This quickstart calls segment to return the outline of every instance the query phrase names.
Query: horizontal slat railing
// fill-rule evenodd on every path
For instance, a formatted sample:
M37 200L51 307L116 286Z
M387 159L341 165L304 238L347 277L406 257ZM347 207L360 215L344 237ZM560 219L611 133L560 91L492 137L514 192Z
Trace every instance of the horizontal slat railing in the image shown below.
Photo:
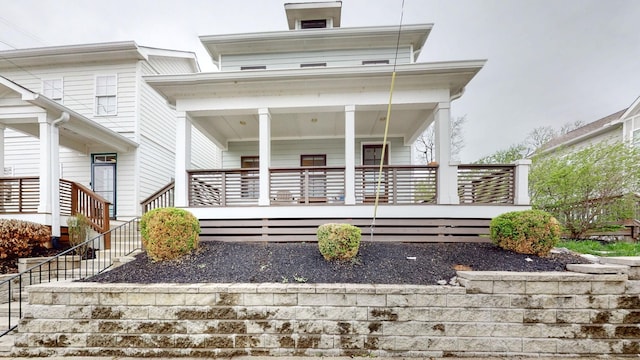
M435 204L437 192L437 166L383 166L381 177L379 193L379 203L399 205L406 204ZM356 203L361 204L374 203L378 184L379 166L360 166L356 168L355 191Z
M249 169L201 170L189 170L189 206L196 207L226 206L243 205L257 205L259 194L259 182L258 169L253 168Z
M306 167L304 168L274 168L270 169L270 197L272 205L301 205L340 204L344 204L345 175L345 169L342 167Z
M495 165L480 164L476 165L458 165L458 193L461 204L514 204L515 190L515 165Z
M141 202L142 212L145 213L149 211L157 208L172 207L174 206L175 192L175 181L171 181L170 183L166 185L162 188L151 195Z
M39 177L6 177L0 179L0 213L36 213L39 205Z

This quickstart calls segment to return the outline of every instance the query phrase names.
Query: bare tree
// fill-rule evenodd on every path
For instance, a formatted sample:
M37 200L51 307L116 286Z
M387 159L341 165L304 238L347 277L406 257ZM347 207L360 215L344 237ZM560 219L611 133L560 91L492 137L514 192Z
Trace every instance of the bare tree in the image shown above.
M526 156L532 155L545 144L557 136L556 130L549 126L544 126L535 128L530 132L525 140L526 152Z
M435 130L433 122L422 135L416 140L415 147L419 154L421 161L426 164L434 162L436 158L435 149ZM457 159L461 151L464 147L464 142L462 128L466 120L466 114L465 116L459 117L450 121L451 151L451 155L452 159Z
M585 125L583 121L579 120L572 122L568 122L562 125L561 130L560 128L559 134L560 136L568 133L569 132L574 130Z

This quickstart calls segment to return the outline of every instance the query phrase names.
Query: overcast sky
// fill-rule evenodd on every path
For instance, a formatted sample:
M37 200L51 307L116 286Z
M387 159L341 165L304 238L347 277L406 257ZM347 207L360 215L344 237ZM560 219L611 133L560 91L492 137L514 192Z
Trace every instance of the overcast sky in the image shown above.
M559 128L562 124L578 120L590 122L629 106L640 94L640 0L405 0L403 24L434 23L434 28L418 61L423 62L457 60L488 59L487 64L469 84L463 97L452 104L452 117L467 116L463 132L466 145L461 155L463 162L469 162L520 141L535 127L548 126ZM146 46L192 51L196 53L203 71L215 70L198 39L199 35L287 30L284 2L306 2L291 0L84 0L0 0L0 49L7 49L131 40ZM400 20L402 0L343 0L342 27L397 25Z

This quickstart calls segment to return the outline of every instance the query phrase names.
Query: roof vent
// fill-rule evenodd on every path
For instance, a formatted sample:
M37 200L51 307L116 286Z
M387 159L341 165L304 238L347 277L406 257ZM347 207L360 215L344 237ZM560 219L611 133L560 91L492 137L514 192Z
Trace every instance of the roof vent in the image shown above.
M290 30L329 28L340 27L342 1L328 1L326 2L292 3L285 4L285 10L287 17L288 25Z

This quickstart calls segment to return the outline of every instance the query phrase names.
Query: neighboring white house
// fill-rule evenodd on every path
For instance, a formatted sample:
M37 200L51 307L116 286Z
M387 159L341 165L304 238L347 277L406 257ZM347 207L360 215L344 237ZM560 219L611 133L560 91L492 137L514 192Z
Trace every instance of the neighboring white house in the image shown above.
M124 219L141 215L140 201L171 181L174 175L175 125L176 111L142 79L145 75L198 73L199 69L194 53L139 46L132 41L0 51L0 127L1 131L0 164L4 170L3 192L14 192L13 197L5 196L1 217L19 217L54 225L54 237L60 216L59 177L91 189L112 203L109 216ZM190 166L208 168L220 166L219 150L198 133L194 132ZM29 177L35 184L28 207L15 208L19 184L27 183ZM21 202L30 195L20 196Z
M528 160L510 167L466 166L451 162L449 132L451 102L462 95L466 86L485 64L484 60L416 63L432 28L432 24L413 24L352 28L341 27L341 1L285 4L289 31L201 36L201 40L220 72L144 76L145 81L176 108L175 205L189 209L201 219L204 235L213 238L242 235L270 236L277 235L282 239L304 239L302 227L332 220L366 223L376 214L388 224L430 223L428 219L441 219L438 239L465 234L454 230L508 211L528 208L527 181ZM223 150L221 167L197 171L191 165L191 139L196 128ZM438 166L412 166L411 148L417 137L435 122ZM383 157L383 138L388 120L388 136ZM417 240L423 233L419 225L415 230ZM378 207L374 210L379 178ZM467 223L460 225L453 219L467 219ZM386 114L391 99L392 108L389 119ZM383 162L382 175L378 175L378 165Z
M549 154L555 151L575 151L591 145L603 142L611 142L624 141L640 147L640 97L635 100L631 106L600 119L589 123L554 139L545 144L541 150L540 154Z

